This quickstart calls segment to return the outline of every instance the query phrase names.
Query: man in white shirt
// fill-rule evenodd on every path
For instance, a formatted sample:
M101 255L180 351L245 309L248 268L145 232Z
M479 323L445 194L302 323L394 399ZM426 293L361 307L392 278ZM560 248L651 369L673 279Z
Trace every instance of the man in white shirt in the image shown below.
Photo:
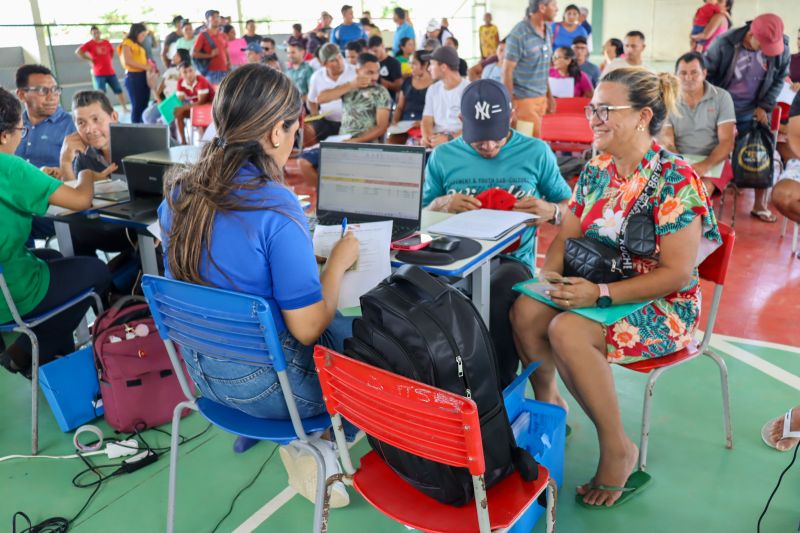
M310 79L307 103L312 115L325 115L321 119L310 122L305 132L307 146L313 145L329 136L338 134L342 117L342 100L338 99L321 105L317 99L322 92L350 82L356 78L356 70L344 61L337 45L329 42L319 50L319 58L324 67L313 74Z
M469 82L461 77L459 73L459 58L455 49L448 47L439 47L430 56L429 70L435 83L429 87L426 94L421 127L422 131L422 145L431 148L447 142L461 135L460 107L462 94Z
M627 33L623 40L624 48L624 57L617 58L608 63L603 71L603 75L618 68L631 67L642 67L652 71L655 70L643 61L643 53L646 48L645 37L642 32L635 30Z

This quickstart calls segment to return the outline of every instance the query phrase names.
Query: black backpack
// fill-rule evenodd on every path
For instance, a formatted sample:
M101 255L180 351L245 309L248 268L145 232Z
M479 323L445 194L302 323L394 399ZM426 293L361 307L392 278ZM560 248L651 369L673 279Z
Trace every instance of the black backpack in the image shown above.
M500 390L496 358L489 332L472 302L460 292L417 267L406 265L360 298L363 317L353 323L353 337L345 340L344 353L357 360L448 391L469 397L476 403L480 417L486 468L485 481L487 488L499 482L516 468L525 480L532 481L537 477L537 464L528 452L517 447ZM369 436L370 445L398 475L425 494L445 504L465 505L474 497L471 477L467 469L448 466L414 456Z

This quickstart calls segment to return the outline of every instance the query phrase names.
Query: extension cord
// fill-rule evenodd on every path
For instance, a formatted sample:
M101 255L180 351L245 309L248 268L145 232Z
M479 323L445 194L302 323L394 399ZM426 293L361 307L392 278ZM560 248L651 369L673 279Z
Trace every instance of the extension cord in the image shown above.
M113 459L125 456L136 454L139 450L137 440L132 439L116 442L111 442L107 444L105 451L109 459Z

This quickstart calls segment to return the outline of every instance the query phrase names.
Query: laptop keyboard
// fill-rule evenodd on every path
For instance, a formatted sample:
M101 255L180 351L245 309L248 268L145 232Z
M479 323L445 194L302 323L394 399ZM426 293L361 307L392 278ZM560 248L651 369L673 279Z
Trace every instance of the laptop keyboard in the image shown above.
M418 225L402 224L396 220L393 222L392 241L396 241L409 236L420 229ZM338 225L342 223L342 217L334 215L324 215L316 219L316 224L329 226L332 225ZM353 223L357 223L360 221L354 220L349 221Z

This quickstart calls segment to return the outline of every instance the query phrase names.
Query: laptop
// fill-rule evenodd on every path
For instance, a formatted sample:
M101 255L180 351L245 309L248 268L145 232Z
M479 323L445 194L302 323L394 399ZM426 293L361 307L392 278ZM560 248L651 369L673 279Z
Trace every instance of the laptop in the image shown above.
M122 160L129 156L149 152L169 150L169 127L163 124L129 124L110 124L110 151L111 161L117 164L118 170L111 175L112 179L125 179Z
M422 191L425 157L425 148L396 145L345 143L321 142L317 202L317 223L324 225L338 225L346 216L349 223L360 223L393 220L392 242L407 237L420 229Z
M101 208L98 211L104 214L138 222L147 223L152 222L157 216L157 210L163 198L163 178L169 168L176 164L190 163L196 161L199 157L201 149L193 146L183 146L159 151L142 153L125 157L121 162L126 176L130 201Z

